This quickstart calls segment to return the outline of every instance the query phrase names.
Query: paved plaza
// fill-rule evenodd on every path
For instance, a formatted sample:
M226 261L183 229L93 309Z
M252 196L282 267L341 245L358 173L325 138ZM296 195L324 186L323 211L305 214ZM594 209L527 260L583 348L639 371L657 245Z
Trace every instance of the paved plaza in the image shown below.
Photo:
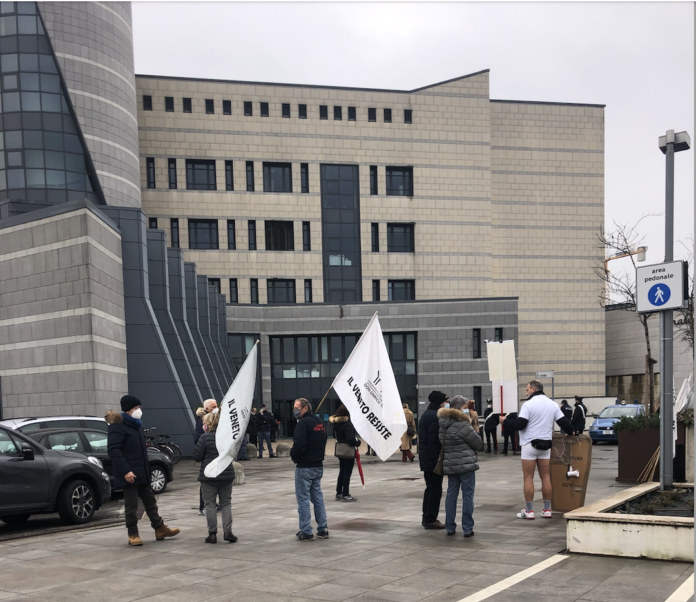
M523 505L519 457L482 455L476 484L475 537L465 540L459 528L455 537L447 537L444 531L426 531L420 526L423 483L417 464L365 459L366 490L362 491L356 469L352 481L357 503L334 502L338 461L331 457L326 460L323 487L329 521L330 539L300 543L293 537L298 530L293 465L289 458L246 461L247 484L235 487L233 495L234 533L240 538L237 544L205 545L205 518L197 514L198 495L197 470L188 459L176 466L176 479L159 499L160 511L168 524L182 529L180 536L157 543L147 522L140 524L144 547L129 549L124 525L0 541L0 600L8 602L65 602L158 601L343 602L453 602L485 599L494 602L665 602L693 572L692 564L582 556L565 553L565 522L559 514L551 520L520 521L514 515ZM615 482L617 455L616 446L597 446L594 451L588 503L626 486ZM531 567L534 574L525 579L508 579ZM116 514L123 501L117 498L106 511ZM444 522L444 498L440 517Z

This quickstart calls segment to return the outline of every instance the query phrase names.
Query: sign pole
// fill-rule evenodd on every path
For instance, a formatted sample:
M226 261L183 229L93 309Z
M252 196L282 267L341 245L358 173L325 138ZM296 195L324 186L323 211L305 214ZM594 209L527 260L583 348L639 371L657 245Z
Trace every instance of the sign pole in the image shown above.
M500 389L500 401L501 403L500 414L503 415L504 404L503 403L503 350L502 345L503 341L501 336L500 347L499 346L500 351L500 380L501 384Z

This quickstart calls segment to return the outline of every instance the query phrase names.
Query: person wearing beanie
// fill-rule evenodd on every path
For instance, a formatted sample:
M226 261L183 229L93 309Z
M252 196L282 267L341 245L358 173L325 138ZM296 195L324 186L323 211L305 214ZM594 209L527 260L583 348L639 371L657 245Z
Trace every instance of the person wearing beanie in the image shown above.
M125 510L125 520L128 533L128 545L139 546L144 544L139 536L137 512L138 498L142 500L145 511L155 532L155 537L158 541L177 535L181 530L168 528L159 514L155 496L150 485L150 470L146 444L141 420L143 413L140 400L132 395L125 395L120 400L121 412L109 411L105 417L108 426L108 444L107 451L112 463L114 483L114 488L123 490Z
M437 413L440 408L447 407L448 396L440 391L432 391L428 397L429 406L420 418L418 426L419 452L419 461L420 469L423 473L426 486L424 493L422 511L422 524L425 529L443 529L446 527L438 519L442 493L443 476L434 472L440 456L441 444L439 437L439 421Z

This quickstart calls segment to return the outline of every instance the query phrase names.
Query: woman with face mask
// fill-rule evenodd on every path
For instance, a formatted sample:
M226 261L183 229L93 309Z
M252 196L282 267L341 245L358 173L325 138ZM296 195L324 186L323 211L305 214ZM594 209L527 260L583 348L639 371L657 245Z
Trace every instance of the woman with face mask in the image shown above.
M360 446L360 441L357 437L355 429L350 419L350 415L345 405L341 404L335 414L329 418L329 422L334 428L334 435L336 439L336 455L339 459L339 472L336 493L336 501L352 502L358 500L350 495L350 482L355 460L355 448Z

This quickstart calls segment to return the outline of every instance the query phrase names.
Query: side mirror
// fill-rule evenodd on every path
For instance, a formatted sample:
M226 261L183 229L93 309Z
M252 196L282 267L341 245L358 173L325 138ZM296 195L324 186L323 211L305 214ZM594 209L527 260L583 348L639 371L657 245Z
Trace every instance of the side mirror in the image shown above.
M23 447L22 450L23 459L26 460L34 460L35 457L33 448L29 447Z

